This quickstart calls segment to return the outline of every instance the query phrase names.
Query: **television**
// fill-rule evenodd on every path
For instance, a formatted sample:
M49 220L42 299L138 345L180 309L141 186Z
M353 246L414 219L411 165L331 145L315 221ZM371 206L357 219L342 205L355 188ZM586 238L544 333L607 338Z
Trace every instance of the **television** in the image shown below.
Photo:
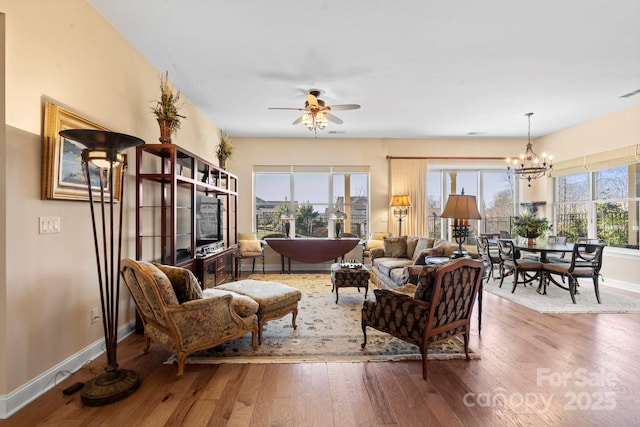
M205 194L196 194L196 218L195 229L196 235L196 247L199 248L214 243L219 242L223 240L222 229L222 200Z

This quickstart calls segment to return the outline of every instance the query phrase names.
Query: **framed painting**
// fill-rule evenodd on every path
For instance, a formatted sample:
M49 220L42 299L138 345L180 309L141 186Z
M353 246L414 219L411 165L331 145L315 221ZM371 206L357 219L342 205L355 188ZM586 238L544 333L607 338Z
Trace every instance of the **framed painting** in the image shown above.
M42 199L50 199L88 201L89 197L84 169L81 162L81 153L85 147L80 143L61 137L58 132L68 129L89 129L110 130L105 127L84 118L79 115L52 103L46 103L43 142L42 183ZM99 183L99 171L95 166L91 165L90 173L94 200L100 200ZM108 189L104 199L110 198L110 192L115 190L114 199L119 201L121 184L121 173L114 173L114 189Z

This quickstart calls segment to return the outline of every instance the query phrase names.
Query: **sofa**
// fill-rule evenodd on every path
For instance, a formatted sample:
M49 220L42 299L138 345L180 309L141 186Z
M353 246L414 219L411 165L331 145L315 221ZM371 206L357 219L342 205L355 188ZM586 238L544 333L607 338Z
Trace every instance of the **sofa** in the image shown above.
M371 280L377 288L397 290L407 286L409 294L418 282L425 266L430 264L428 257L450 257L458 248L457 244L441 239L416 236L402 236L398 237L383 237L382 247L374 247L368 252L371 260Z

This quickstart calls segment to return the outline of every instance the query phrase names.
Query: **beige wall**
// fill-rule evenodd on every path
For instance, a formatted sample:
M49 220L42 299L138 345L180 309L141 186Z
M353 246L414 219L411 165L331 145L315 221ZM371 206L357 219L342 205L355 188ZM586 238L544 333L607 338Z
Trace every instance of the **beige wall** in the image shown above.
M2 235L6 256L2 256L0 294L0 396L14 390L102 337L101 323L90 325L90 308L100 306L88 203L40 200L43 111L45 101L53 101L116 131L135 135L150 143L158 142L158 125L149 110L159 91L159 72L83 0L22 0L2 3L1 12L6 15L6 71L2 81L6 83L6 144L2 144L2 178L6 219L1 225L7 229ZM186 105L187 118L174 142L214 162L217 128L198 111ZM127 225L124 256L134 256L134 164L126 181ZM38 235L38 216L60 216L61 234ZM133 309L124 291L121 324L132 318Z

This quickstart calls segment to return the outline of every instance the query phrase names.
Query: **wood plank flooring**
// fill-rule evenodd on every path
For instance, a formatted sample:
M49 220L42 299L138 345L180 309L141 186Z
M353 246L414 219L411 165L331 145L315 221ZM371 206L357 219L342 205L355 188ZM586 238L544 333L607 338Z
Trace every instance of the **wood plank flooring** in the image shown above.
M177 378L177 366L163 364L170 354L155 344L147 355L141 353L143 339L139 334L128 337L118 346L118 361L122 367L138 371L142 379L140 389L126 400L104 407L92 408L81 405L79 393L65 397L61 390L74 382L89 380L103 369L105 359L99 358L8 419L0 421L0 426L104 426L356 426L556 426L640 426L640 314L540 314L485 292L482 336L474 329L470 345L481 354L481 360L429 361L428 381L422 381L420 362L272 364L187 365L184 377Z

